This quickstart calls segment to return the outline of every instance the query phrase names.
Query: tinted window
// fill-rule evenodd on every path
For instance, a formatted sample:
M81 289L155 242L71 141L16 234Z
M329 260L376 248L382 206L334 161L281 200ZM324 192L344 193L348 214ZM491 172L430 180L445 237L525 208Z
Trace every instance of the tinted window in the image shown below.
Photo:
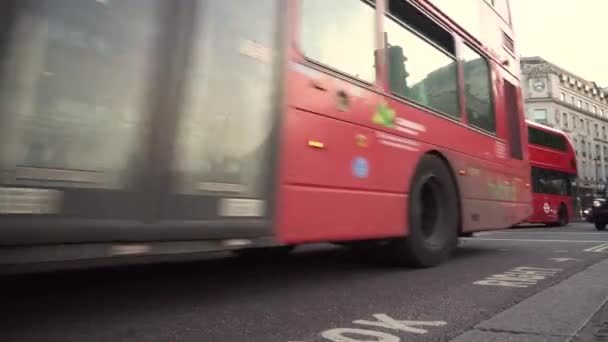
M257 0L255 6L250 6L250 0L236 0L224 1L208 0L199 2L196 16L198 23L194 32L194 44L187 70L186 84L178 130L174 171L180 180L179 191L184 193L204 191L211 192L234 192L257 197L264 189L269 162L267 152L271 143L276 88L277 36L277 7L280 0Z
M389 18L385 22L385 27L388 49L387 55L389 68L390 87L392 92L420 104L454 117L460 117L457 69L455 58L417 34L409 28L393 19Z
M517 101L517 88L509 82L505 80L504 85L505 109L507 114L507 118L509 126L509 136L510 156L515 159L523 160L523 151L521 135L522 130L521 123L520 113Z
M567 151L567 144L565 139L563 136L547 132L537 129L533 127L528 127L528 131L529 143L532 144L541 146L562 151Z
M301 25L300 29L301 47L306 56L348 74L369 82L375 81L375 72L374 66L375 34L374 26L375 20L375 9L360 0L303 0L301 11Z
M492 95L491 80L489 66L485 58L467 46L463 45L461 57L463 61L464 77L464 90L466 105L467 121L472 125L492 133L496 133L496 123L494 110L492 100Z
M139 148L147 128L146 97L157 52L155 46L157 41L159 2L130 0L108 2L75 0L53 1L20 1L14 20L14 27L0 65L5 67L0 73L0 171L20 170L28 175L22 179L52 179L106 187L123 187L134 159L141 155ZM76 183L60 183L67 186Z
M559 195L571 195L571 180L572 176L567 173L534 167L532 169L533 191L536 193Z

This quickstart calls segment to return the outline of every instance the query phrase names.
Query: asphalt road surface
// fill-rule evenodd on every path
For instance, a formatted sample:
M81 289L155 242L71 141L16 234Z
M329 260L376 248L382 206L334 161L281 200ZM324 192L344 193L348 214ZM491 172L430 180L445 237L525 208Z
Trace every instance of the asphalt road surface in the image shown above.
M472 238L463 239L457 252L449 262L432 269L402 269L364 261L346 249L327 245L302 246L292 256L279 260L210 255L201 261L51 273L1 278L3 286L0 316L0 341L235 341L343 341L449 341L474 330L476 326L522 301L571 277L608 257L608 232L598 232L588 223L576 223L564 228L517 229L479 234Z

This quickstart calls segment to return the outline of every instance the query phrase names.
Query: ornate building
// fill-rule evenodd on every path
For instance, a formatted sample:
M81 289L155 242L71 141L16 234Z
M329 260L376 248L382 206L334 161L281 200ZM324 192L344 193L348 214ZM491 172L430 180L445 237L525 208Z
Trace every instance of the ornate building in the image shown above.
M584 79L540 57L521 58L522 83L526 114L529 119L566 132L575 146L577 155L579 175L578 182L583 208L594 190L606 185L608 174L608 88L601 88L595 82Z

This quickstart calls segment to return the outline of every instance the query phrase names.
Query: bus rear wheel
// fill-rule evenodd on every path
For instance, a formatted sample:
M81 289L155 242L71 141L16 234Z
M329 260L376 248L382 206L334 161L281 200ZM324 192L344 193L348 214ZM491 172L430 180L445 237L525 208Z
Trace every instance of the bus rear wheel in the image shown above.
M425 155L421 160L416 170L410 187L408 211L409 234L405 237L391 240L386 247L391 261L399 265L418 267L431 267L439 264L448 258L457 245L458 239L459 208L457 191L453 179L451 171L443 160L433 155Z

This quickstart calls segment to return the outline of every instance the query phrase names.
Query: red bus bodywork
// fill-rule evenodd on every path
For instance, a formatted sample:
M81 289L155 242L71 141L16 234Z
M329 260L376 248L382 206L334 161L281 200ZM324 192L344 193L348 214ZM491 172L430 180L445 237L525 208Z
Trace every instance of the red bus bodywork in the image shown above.
M301 42L303 1L264 1L254 7L265 18L239 17L251 2L194 1L190 2L124 1L108 3L73 1L68 5L46 0L39 10L36 5L22 7L17 0L3 14L10 31L2 35L0 51L8 67L0 70L0 81L11 79L28 80L18 87L8 83L0 118L1 144L3 174L0 191L0 244L12 247L41 247L37 258L14 257L6 262L104 258L119 255L171 254L283 244L401 238L409 236L408 200L414 172L424 156L432 155L448 168L457 194L457 234L464 235L477 231L506 228L525 220L531 213L530 174L522 100L511 27L488 8L483 17L485 28L512 45L473 37L428 1L350 1L376 12L367 29L376 36L375 59L375 81L364 81L306 56ZM453 60L457 114L450 116L392 92L384 35L391 7L406 6L413 19L435 27L423 41L433 47L442 38L448 48L437 48ZM476 53L489 71L486 77L493 130L480 129L469 122L466 98L478 96L465 82L463 74L478 69L465 67L464 47ZM71 119L83 113L105 113L107 120L81 121ZM103 29L89 29L70 35L71 25L85 26L95 20ZM13 109L43 111L58 108L48 115L13 115ZM135 13L141 28L131 29L128 13ZM47 51L51 58L26 58L22 56ZM135 95L145 99L145 107L128 101ZM86 35L108 35L91 44ZM33 96L39 84L43 84L43 96ZM31 31L23 28L31 20L37 24ZM69 16L75 12L80 21L72 24ZM379 114L388 115L391 121L376 120ZM132 133L134 123L146 128ZM69 115L47 122L65 111ZM108 163L101 168L97 155ZM150 73L138 84L139 74ZM486 1L478 0L480 6L491 6ZM231 20L215 20L221 14ZM144 113L143 119L128 118ZM86 123L87 131L77 129Z
M565 208L567 213L567 218L566 223L574 217L573 201L572 184L577 178L577 168L576 153L573 144L564 132L527 120L528 127L550 134L563 140L565 149L561 150L529 142L528 147L530 162L532 169L533 208L534 213L527 221L531 223L564 224L559 222L559 214L560 208ZM539 177L535 170L550 170L559 172L568 180L567 193L556 193L538 192L538 187Z
M526 150L520 160L509 157L509 121L514 115L520 117L521 137L525 142L526 137L519 81L501 62L499 55L492 52L450 20L427 0L414 1L416 6L442 24L451 32L486 53L490 65L496 120L496 136L486 134L466 124L466 114L459 120L451 120L390 94L385 67L381 69L377 84L370 86L364 85L306 58L297 43L298 31L297 26L293 28L291 44L288 52L290 63L287 74L287 112L284 117L278 219L278 236L284 243L298 243L325 240L348 240L391 237L408 234L407 209L408 190L415 166L425 153L438 154L449 163L457 182L461 198L461 229L463 233L492 229L502 229L523 221L530 215L529 167ZM420 127L419 131L407 133L374 125L372 119L379 103L385 101L393 108L398 117ZM364 180L353 177L350 168L352 159L361 155L369 161L370 173ZM336 95L343 91L353 100L349 110L345 113L336 104ZM515 85L517 90L511 107L505 102L504 91L507 82ZM400 139L416 148L396 148L386 140ZM506 185L513 195L504 195L495 190L499 185ZM306 143L312 140L323 143L324 149L312 148ZM299 22L298 8L294 6L290 19L294 22ZM367 142L364 148L357 144L358 137L363 137ZM382 21L376 30L382 33Z

